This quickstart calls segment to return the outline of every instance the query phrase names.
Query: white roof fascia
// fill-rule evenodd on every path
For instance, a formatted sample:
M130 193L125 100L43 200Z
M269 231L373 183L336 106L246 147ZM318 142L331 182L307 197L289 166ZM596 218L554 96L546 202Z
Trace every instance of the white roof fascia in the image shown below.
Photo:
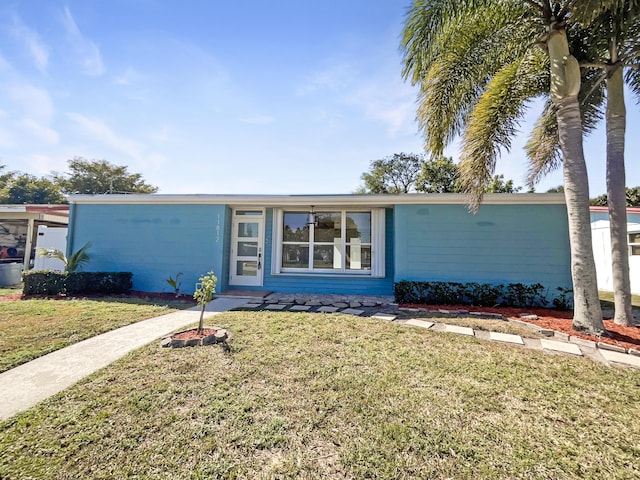
M93 195L72 195L67 197L69 204L222 204L236 206L270 207L283 206L367 206L381 207L408 204L468 204L469 198L463 194L426 194L376 195L365 195L348 194L342 195L228 195L206 194L137 194L119 195L115 194ZM484 194L482 204L565 204L564 193L524 193L522 194Z

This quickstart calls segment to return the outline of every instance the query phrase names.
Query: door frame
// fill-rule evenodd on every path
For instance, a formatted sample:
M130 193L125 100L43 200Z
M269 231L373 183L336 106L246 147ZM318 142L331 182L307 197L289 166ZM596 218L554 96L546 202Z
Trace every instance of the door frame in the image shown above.
M259 287L263 285L264 273L264 247L266 216L264 207L246 207L232 207L231 222L231 235L229 265L229 286L236 287ZM238 224L244 221L252 223L259 223L259 230L257 239L258 245L258 256L255 257L258 263L257 275L254 277L243 277L246 279L255 279L255 282L242 282L242 277L235 275L238 258L237 252L238 232ZM237 215L237 212L250 212L249 214L243 215ZM260 213L253 214L255 211Z

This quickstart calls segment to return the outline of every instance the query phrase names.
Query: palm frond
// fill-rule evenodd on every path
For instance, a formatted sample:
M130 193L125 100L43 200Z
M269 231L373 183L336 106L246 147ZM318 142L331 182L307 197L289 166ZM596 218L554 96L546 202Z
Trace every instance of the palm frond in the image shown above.
M413 70L412 82L419 84L418 106L416 118L425 135L425 147L435 157L441 156L443 150L464 128L469 113L493 75L505 65L524 55L527 50L531 48L528 31L509 18L508 12L498 6L488 12L472 12L465 16L461 16L442 23L440 33L432 46L435 57L430 59L423 56L424 52L415 52L405 49L405 57L421 57L419 70ZM407 63L405 75L411 64ZM509 48L503 48L503 44L508 44Z
M61 261L66 265L67 263L67 259L63 252L57 249L50 249L39 247L36 251L37 255L43 257L48 258L52 258L57 259Z
M470 114L464 135L460 164L460 187L469 197L469 206L472 211L477 210L488 185L493 178L496 162L502 150L509 151L512 139L515 135L521 119L526 111L527 102L532 98L545 92L548 79L548 64L544 55L537 51L532 51L530 55L506 66L494 76Z
M92 245L91 241L86 243L86 244L74 253L67 259L65 271L69 272L73 272L79 269L91 259L87 252Z
M525 150L530 163L526 181L527 185L532 188L536 184L546 175L557 168L561 165L562 157L559 145L559 141L556 114L556 106L549 100L548 100L543 111L537 121L525 146Z

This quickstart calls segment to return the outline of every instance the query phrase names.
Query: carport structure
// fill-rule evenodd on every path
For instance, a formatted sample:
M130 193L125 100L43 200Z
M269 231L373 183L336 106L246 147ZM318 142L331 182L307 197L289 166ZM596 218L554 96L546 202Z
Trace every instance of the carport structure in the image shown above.
M42 225L50 227L67 227L69 216L69 205L0 205L0 263L22 261L24 270L30 269L37 238L38 226Z

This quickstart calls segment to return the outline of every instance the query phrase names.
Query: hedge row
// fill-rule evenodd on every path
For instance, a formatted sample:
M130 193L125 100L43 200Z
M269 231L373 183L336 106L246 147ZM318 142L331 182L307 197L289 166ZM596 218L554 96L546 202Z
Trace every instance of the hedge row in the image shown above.
M125 293L132 288L132 272L64 272L44 270L28 271L23 273L23 295L47 295L70 294L87 294L102 293L106 294Z
M557 287L558 294L548 300L548 291L543 285L538 283L529 285L518 283L504 285L500 284L443 282L413 281L401 281L394 284L394 294L396 302L402 304L465 305L488 306L504 306L526 308L537 306L543 307L552 304L559 309L571 309L572 305L571 291Z

